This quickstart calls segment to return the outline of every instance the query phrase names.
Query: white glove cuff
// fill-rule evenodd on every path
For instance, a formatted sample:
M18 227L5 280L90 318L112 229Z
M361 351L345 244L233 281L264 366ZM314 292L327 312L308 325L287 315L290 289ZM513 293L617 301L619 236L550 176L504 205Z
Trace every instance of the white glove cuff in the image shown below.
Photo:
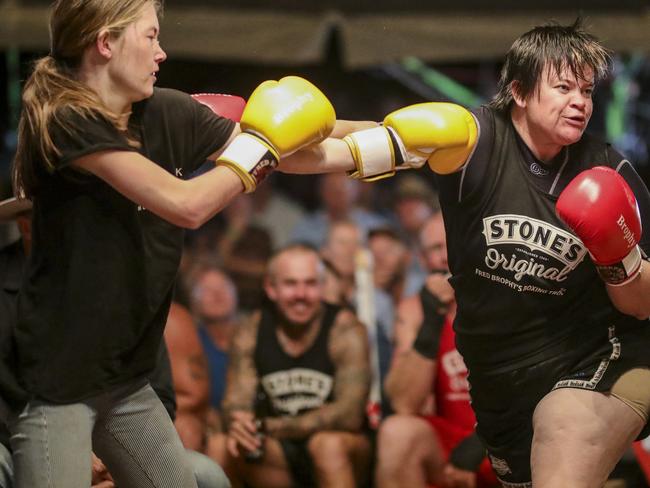
M364 179L386 175L393 174L395 170L395 149L393 145L387 128L383 127L376 127L355 132L346 137L345 139L351 149L356 166L356 170L351 176L355 178Z
M245 192L252 192L261 181L277 167L279 160L279 156L273 147L261 139L251 134L245 133L241 133L232 141L217 160L217 164L226 166L235 172L240 178L244 184Z
M641 269L642 257L640 249L637 244L628 255L619 262L611 265L597 265L598 272L603 280L610 286L622 286L634 279Z

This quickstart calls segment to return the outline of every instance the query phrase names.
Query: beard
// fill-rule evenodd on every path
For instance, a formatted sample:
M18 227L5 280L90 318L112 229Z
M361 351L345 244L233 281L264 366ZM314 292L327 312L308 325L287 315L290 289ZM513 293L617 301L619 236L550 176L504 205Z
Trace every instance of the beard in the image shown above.
M444 275L449 273L449 269L447 269L439 268L429 269L428 274L429 274L433 275L438 274Z
M321 314L322 308L320 305L316 306L310 314L305 319L297 320L290 318L288 314L276 303L275 306L275 313L278 323L283 326L289 335L298 335L317 319ZM290 307L298 303L307 303L299 301L300 302L293 302L288 306Z

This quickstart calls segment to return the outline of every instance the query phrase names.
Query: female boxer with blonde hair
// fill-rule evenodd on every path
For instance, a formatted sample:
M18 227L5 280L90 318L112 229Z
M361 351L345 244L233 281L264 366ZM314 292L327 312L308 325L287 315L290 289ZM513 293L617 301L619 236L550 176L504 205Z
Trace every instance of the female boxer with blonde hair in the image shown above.
M90 486L91 479L91 446L105 462L119 487L194 487L195 481L185 462L180 441L167 414L145 378L154 367L181 254L184 227L197 227L215 214L242 190L251 191L278 163L279 158L325 138L335 126L334 110L321 92L307 81L293 76L263 83L250 97L242 117L242 127L256 133L241 133L239 126L178 90L154 89L157 72L166 55L159 43L159 2L152 0L57 0L51 9L51 54L38 61L25 86L14 174L15 191L34 200L33 250L19 298L16 332L18 375L30 398L10 420L18 488ZM289 158L305 172L320 170L331 164L351 165L351 156L344 141L329 141L307 153L314 163L299 153ZM216 166L197 178L184 179L208 158L217 161ZM212 108L219 112L219 98L211 98ZM281 121L272 117L282 110Z

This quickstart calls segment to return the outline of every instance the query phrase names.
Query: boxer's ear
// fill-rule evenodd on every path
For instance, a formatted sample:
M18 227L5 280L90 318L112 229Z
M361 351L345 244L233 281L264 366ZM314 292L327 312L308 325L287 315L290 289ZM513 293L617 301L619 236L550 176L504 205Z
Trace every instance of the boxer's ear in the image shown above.
M521 108L525 108L526 104L526 98L522 96L520 83L516 80L510 81L510 89L514 103Z
M113 55L115 46L114 43L115 39L112 39L111 35L108 29L102 29L98 34L95 43L95 47L100 55L106 59L111 59Z

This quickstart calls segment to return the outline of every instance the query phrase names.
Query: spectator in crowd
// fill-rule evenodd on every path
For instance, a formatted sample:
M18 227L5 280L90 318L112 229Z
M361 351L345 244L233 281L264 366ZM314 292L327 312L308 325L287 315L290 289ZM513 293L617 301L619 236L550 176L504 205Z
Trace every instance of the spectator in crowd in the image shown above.
M418 293L427 275L426 265L421 260L419 249L419 237L422 227L435 211L440 210L436 193L431 187L431 183L426 180L423 175L410 172L404 172L397 177L395 185L393 210L397 219L397 224L404 242L409 250L411 258L409 264L407 279L404 285L404 296L409 296Z
M427 181L423 175L411 172L404 172L396 176L393 207L400 230L411 248L417 248L419 244L420 232L427 221L439 208L436 192L430 187L431 183Z
M378 437L378 461L376 469L376 480L379 488L403 487L416 488L429 486L471 488L497 485L484 449L474 432L475 419L470 404L466 367L454 344L453 320L455 313L453 290L447 281L448 272L445 233L442 215L438 212L427 221L420 233L420 243L424 260L431 275L419 294L400 300L396 319L394 356L385 387L395 413L381 424ZM433 406L426 401L432 394L435 402Z
M218 266L211 264L201 264L191 274L192 287L191 292L191 309L197 323L199 336L204 353L207 359L210 379L210 404L212 408L219 410L221 405L225 388L225 380L228 352L230 345L231 339L241 318L239 315L237 290L228 275Z
M322 207L307 216L297 224L293 231L292 241L308 243L317 248L321 247L325 242L328 230L332 222L340 220L351 220L356 223L362 233L363 240L365 239L369 230L376 227L382 226L388 223L387 219L378 214L358 206L359 182L346 177L344 173L331 173L319 176L319 191Z
M338 220L331 223L324 243L320 250L321 257L326 267L326 278L324 294L324 300L336 304L344 305L353 303L355 290L355 279L356 257L358 252L362 245L360 228L351 220Z
M210 383L210 408L208 414L208 435L206 453L214 459L220 460L224 459L223 445L214 434L223 432L221 408L226 381L226 372L228 361L228 352L232 337L242 319L238 306L238 294L234 284L227 274L217 265L206 263L198 265L190 275L191 287L191 307L197 324L200 341L207 360Z
M277 249L289 243L293 229L305 216L305 212L301 205L287 195L276 185L274 186L276 175L272 175L251 195L252 201L252 215L251 224L264 230L270 235L273 249Z
M178 303L172 303L165 328L164 337L170 358L174 392L176 399L176 413L174 423L185 448L205 453L210 392L210 380L207 362L195 324L189 311Z
M368 407L371 427L376 427L383 413L389 410L381 391L381 382L388 370L391 354L390 338L392 334L394 307L392 299L386 291L377 287L374 281L374 265L371 252L362 244L360 230L353 221L334 221L329 230L325 245L320 251L326 266L325 301L351 307L367 328L370 348L371 367L373 380Z
M217 216L201 228L190 233L186 241L181 266L181 283L188 296L192 289L191 276L195 269L205 266L216 265L226 272L234 283L240 298L240 308L249 312L259 307L264 296L262 290L262 281L268 258L272 252L272 237L265 227L254 222L254 202L251 195L243 194L238 196Z
M371 443L364 431L364 410L369 388L368 342L365 329L350 310L323 302L324 267L317 251L300 243L280 249L270 261L264 288L271 302L239 328L234 336L228 368L227 387L223 407L228 432L221 440L228 446L224 467L235 483L243 479L249 486L269 488L291 486L356 487L367 479L371 455Z
M263 228L253 223L253 200L250 195L244 194L237 197L221 214L223 225L214 244L218 261L234 282L240 299L239 304L240 308L246 311L251 311L260 307L264 296L262 290L263 278L268 259L272 252L272 242L271 235Z
M395 305L404 296L411 258L411 253L400 233L391 226L374 228L368 234L368 246L373 257L374 279L376 287L388 294Z

